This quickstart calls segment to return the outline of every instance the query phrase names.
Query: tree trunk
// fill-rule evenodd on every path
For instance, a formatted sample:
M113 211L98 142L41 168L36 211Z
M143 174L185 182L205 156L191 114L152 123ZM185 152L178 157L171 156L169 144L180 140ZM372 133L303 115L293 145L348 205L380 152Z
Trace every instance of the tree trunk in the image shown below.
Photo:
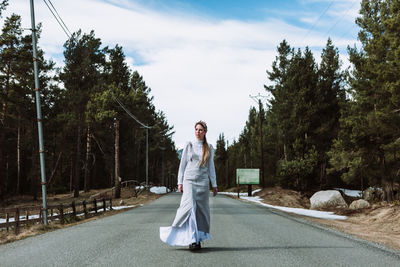
M70 178L69 184L70 186L69 191L71 194L72 190L72 186L73 180L74 174L73 176L74 171L73 156L72 154L70 157Z
M85 170L84 177L84 190L85 192L89 192L90 188L90 175L89 164L89 160L91 152L91 134L90 127L88 124L87 129L86 150Z
M9 186L8 184L9 182L9 155L6 155L5 160L6 158L5 171L6 175L5 176L5 181L4 185L5 191L6 193Z
M285 142L284 145L284 158L286 163L288 161L287 152L287 148Z
M327 161L326 157L323 157L323 161L321 162L320 169L320 190L321 190L326 187L327 182L326 169Z
M21 130L20 121L21 117L19 114L18 118L18 122L17 137L17 178L16 193L19 194L20 192L20 179L21 159L20 144L21 134Z
M120 119L116 118L115 125L115 198L120 198L121 193L120 180L119 152L119 120Z
M381 170L383 188L385 196L387 202L392 202L393 198L393 189L391 185L391 183L388 179L389 176L388 173L386 165L385 155L382 155L381 160L381 164L382 172Z
M140 160L141 156L140 158L141 152L141 146L140 137L141 137L140 135L138 139L139 141L137 147L136 158L135 156L136 160L136 177L144 177L141 175L141 171L140 164L141 164Z
M75 164L74 187L74 198L79 197L79 193L80 177L80 164L79 164L81 156L81 125L78 125L77 132L77 138L76 157Z
M166 186L166 180L165 182L164 171L165 166L164 159L164 150L166 149L163 149L162 152L162 164L161 168L162 176L161 174L162 178L162 185Z
M5 127L5 122L7 111L8 104L7 101L9 89L10 88L9 84L11 67L11 63L9 62L7 63L6 78L5 86L4 90L5 102L3 102L3 109L1 121L4 127Z
M229 173L229 155L228 151L229 145L229 141L227 141L226 148L226 159L225 172L224 176L225 175L227 183L227 188L229 188L231 183L230 184Z
M53 178L54 177L58 167L60 161L63 153L62 150L59 154L59 155L54 165L53 169L49 178L47 182L47 183L49 186Z
M4 186L5 176L5 168L4 154L5 134L5 130L3 126L1 130L0 128L0 200L3 201L5 196Z
M2 109L1 124L2 128L0 131L0 200L4 200L5 194L5 186L4 188L5 182L5 134L6 124L7 104L7 100L9 88L10 70L10 62L7 63L6 78L6 82L4 90L4 94L6 98L4 102L3 101Z
M40 180L40 167L39 158L40 157L36 156L34 158L33 170L32 180L32 190L33 200L38 200L38 192ZM35 155L37 154L39 153L35 153ZM36 149L35 152L37 151Z
M361 169L360 174L361 191L361 198L364 198L364 183L363 181L364 177L364 173L363 169Z
M39 153L36 152L40 149L39 148L37 142L34 142L34 140L37 140L36 131L34 131L36 125L33 121L32 126L32 152L31 150L32 156L32 164L30 173L31 185L31 193L33 197L33 200L37 201L38 187L38 183L40 180L40 176L39 157Z

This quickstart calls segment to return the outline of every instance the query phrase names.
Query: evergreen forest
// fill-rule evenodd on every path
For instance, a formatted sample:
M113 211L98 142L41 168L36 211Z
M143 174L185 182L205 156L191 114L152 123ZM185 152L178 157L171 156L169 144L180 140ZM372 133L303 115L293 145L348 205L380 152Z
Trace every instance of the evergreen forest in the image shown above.
M358 37L362 47L348 46L348 56L351 66L344 69L339 59L339 51L329 38L321 54L321 63L317 64L313 54L307 46L304 50L293 48L285 39L277 46L277 55L270 69L266 74L272 85L265 85L265 94L272 95L269 101L249 110L248 119L238 139L228 146L222 132L219 137L216 148L217 177L219 184L227 188L235 185L235 168L258 168L262 169L261 182L263 186L279 186L304 192L343 186L364 191L369 186L382 188L388 201L399 198L398 192L400 179L400 15L400 2L396 0L362 0L359 13L355 22L359 28ZM264 158L262 167L260 161L261 154L260 141ZM262 141L260 137L260 124L262 128Z
M39 69L39 87L42 105L42 122L44 126L45 161L48 193L74 192L75 197L79 196L79 191L116 186L116 195L120 194L120 181L133 180L145 183L146 171L146 130L142 125L151 127L148 131L148 183L157 184L175 183L175 174L179 160L172 137L173 127L169 125L163 112L156 109L148 87L143 77L136 71L131 71L126 62L123 48L117 44L113 47L104 46L94 32L86 33L80 31L74 32L64 44L64 66L58 69L53 62L45 59L44 52L40 47L40 24L37 30L38 47L37 58ZM34 79L32 55L32 37L30 31L24 31L21 27L21 15L13 14L3 19L0 38L0 99L1 104L0 123L0 199L20 194L29 194L35 199L41 195L41 178L39 156L38 127L34 94ZM0 11L7 9L8 1L3 0L0 5Z
M348 46L347 50L350 66L345 69L339 59L339 51L330 38L317 61L310 48L300 49L292 46L285 40L278 44L274 62L265 62L266 76L271 83L264 86L264 92L270 96L268 102L260 102L258 107L250 108L247 120L238 138L229 144L221 132L216 145L215 160L218 184L221 190L235 186L236 168L258 168L262 165L261 186L279 186L305 192L344 186L348 188L363 190L370 186L383 187L388 202L399 198L400 164L400 2L396 0L362 0L356 23L359 28L358 37L362 47ZM163 112L156 109L150 89L141 74L128 68L123 48L117 44L112 47L104 46L93 30L88 33L77 31L64 43L64 67L58 67L50 60L45 59L45 52L40 47L40 24L37 31L39 41L38 54L40 90L42 101L47 184L47 190L51 193L73 192L77 197L80 190L118 186L121 181L132 180L143 182L146 176L146 130L138 121L152 128L148 130L149 158L149 181L154 184L175 184L179 163L178 152L172 139L173 129ZM0 35L0 200L13 195L28 194L35 198L39 197L41 184L33 70L31 33L22 29L20 15L1 17L3 24ZM7 8L8 0L1 0L0 15Z

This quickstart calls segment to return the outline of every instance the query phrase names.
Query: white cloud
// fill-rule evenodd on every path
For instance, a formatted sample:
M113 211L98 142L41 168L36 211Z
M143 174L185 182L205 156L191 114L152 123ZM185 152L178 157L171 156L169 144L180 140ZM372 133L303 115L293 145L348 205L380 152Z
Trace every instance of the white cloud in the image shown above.
M147 9L130 1L112 1L88 0L52 1L71 31L75 31L80 28L86 33L94 28L96 36L102 40L105 45L113 46L117 43L123 47L127 55L127 62L134 69L138 70L152 91L156 108L164 111L169 123L174 125L176 145L181 148L187 140L193 138L194 122L200 119L207 121L209 128L208 139L214 145L219 134L223 132L228 140L237 139L246 121L249 108L256 104L248 97L257 93L266 94L263 85L267 82L266 69L270 67L276 55L276 48L283 39L287 40L292 47L306 46L325 47L327 37L317 33L311 33L304 39L308 29L303 29L274 18L258 22L248 22L233 20L221 20L188 13L171 12L165 13L155 10ZM42 1L37 1L36 12L36 22L43 22L43 31L40 45L49 56L60 58L66 37ZM22 15L24 27L30 27L29 7L24 0L13 0L8 10ZM349 40L340 40L347 45ZM319 58L319 53L314 56Z

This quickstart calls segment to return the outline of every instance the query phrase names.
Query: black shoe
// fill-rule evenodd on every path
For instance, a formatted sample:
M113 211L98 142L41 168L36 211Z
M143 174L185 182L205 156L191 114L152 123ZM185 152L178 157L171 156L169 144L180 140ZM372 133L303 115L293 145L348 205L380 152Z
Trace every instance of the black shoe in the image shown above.
M201 248L201 244L200 241L197 245L196 243L196 250L200 250Z
M189 245L189 250L193 251L200 250L201 248L201 244L199 243L193 243Z

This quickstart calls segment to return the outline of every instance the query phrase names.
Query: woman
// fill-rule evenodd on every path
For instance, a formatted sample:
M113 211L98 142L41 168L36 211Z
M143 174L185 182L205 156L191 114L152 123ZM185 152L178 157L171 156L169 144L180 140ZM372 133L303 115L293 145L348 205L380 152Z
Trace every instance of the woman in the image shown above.
M178 177L178 191L183 193L180 204L173 223L171 227L160 227L160 240L173 246L185 246L189 245L189 250L197 250L201 248L201 242L212 238L209 233L210 223L209 196L209 180L210 178L213 190L214 197L218 192L217 188L214 161L214 149L206 141L207 126L204 121L200 121L195 124L195 132L196 140L193 142L188 142L183 151L179 168Z

